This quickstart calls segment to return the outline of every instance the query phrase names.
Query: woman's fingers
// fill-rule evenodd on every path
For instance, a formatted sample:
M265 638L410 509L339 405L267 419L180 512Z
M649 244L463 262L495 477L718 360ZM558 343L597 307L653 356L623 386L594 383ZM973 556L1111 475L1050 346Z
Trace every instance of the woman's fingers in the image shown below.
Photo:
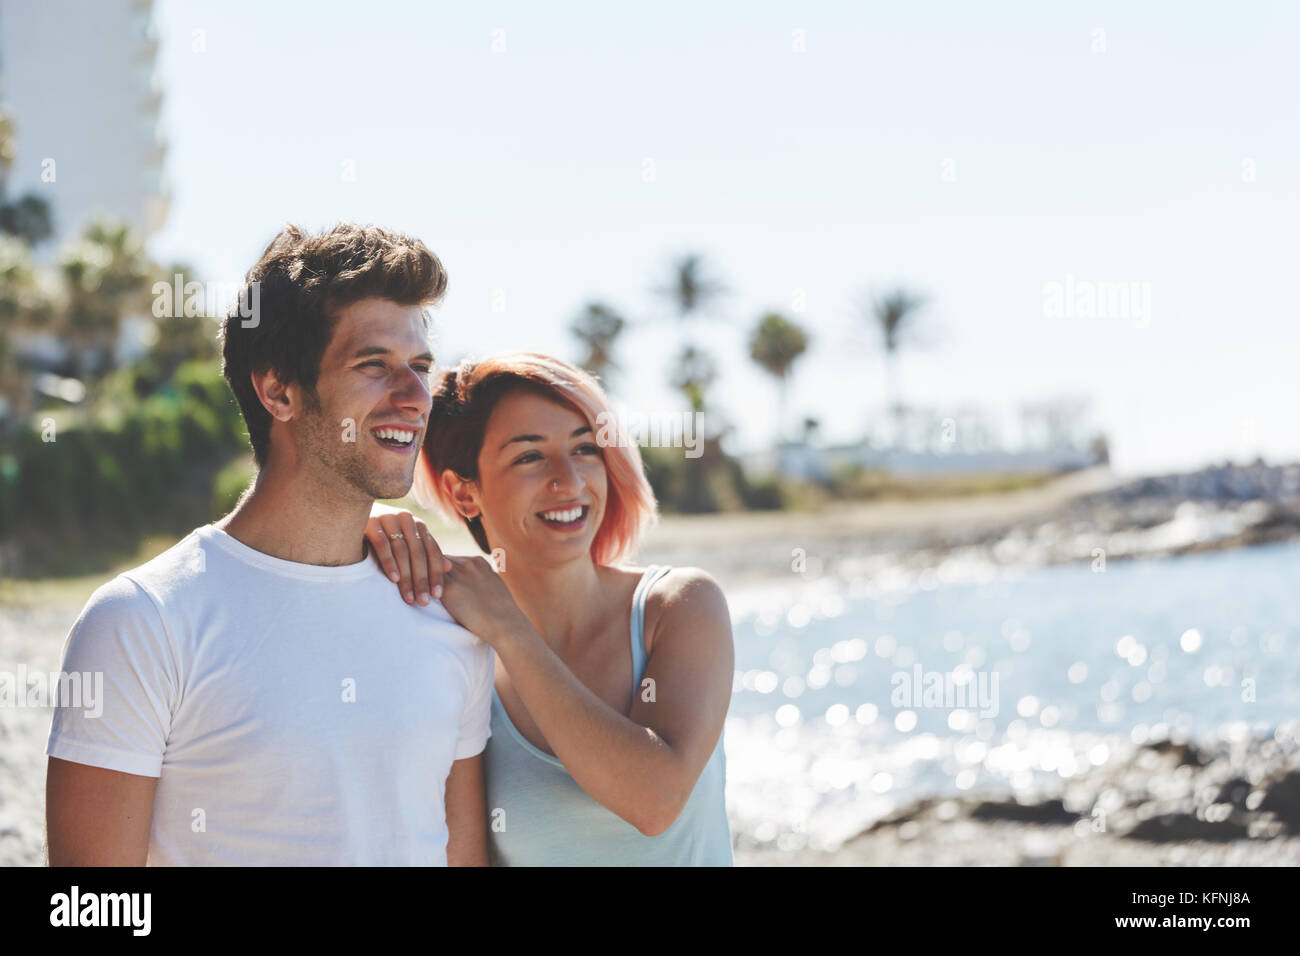
M398 568L388 536L378 516L372 516L367 522L365 529L364 536L371 548L372 553L388 577L395 582L400 582L400 574Z
M418 537L424 549L428 575L428 583L433 599L440 599L442 595L442 581L445 562L440 548L423 521L416 519L414 523Z
M447 556L443 555L440 562L443 570L442 575L442 581L444 589L444 594L449 591L453 584L453 571L456 566L455 562ZM438 600L443 600L445 607L446 605L444 598L440 596Z
M427 605L431 599L441 599L445 576L452 568L452 562L446 558L425 524L407 511L372 515L367 522L364 534L384 572L395 582L407 603Z
M415 604L413 584L414 580L410 551L405 532L398 518L393 515L381 515L380 521L392 549L400 580L398 585L405 601L409 604Z
M422 605L428 604L430 587L428 564L424 548L424 543L416 526L414 516L408 512L404 512L397 516L401 532L403 536L402 541L406 543L411 572L411 587L417 601Z

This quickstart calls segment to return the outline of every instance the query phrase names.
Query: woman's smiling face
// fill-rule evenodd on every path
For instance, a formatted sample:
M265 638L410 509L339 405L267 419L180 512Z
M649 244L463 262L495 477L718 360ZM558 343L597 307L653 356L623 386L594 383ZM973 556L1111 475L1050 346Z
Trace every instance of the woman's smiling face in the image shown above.
M607 481L603 453L586 418L571 407L530 390L522 389L508 393L498 401L488 421L478 459L479 478L475 495L482 517L484 531L493 550L504 549L507 567L512 552L562 563L588 553L604 515Z

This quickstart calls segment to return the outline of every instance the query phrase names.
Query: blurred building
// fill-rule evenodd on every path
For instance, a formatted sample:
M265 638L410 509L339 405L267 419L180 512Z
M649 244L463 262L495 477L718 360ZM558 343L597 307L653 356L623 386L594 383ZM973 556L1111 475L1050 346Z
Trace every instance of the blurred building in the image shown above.
M36 250L37 260L54 258L59 247L99 214L127 220L144 238L160 230L165 220L171 198L162 173L167 148L159 128L161 89L156 70L158 43L152 22L153 0L0 0L0 102L14 120L14 158L5 188L9 198L31 192L49 201L55 236Z
M932 477L964 475L1063 473L1108 464L1108 452L1104 436L1089 423L1087 397L1064 394L1046 396L1023 404L1016 410L963 403L946 406L907 405L885 415L868 413L864 437L856 442L830 446L815 442L807 427L802 441L787 441L741 458L746 472L756 477L774 476L821 483L830 482L835 475L857 470L885 472L900 477Z
M1069 447L1005 450L954 451L950 452L875 447L865 440L853 444L819 447L789 441L774 448L742 456L742 465L752 477L779 476L804 481L827 482L838 472L852 468L886 472L899 477L934 477L946 475L1015 474L1060 473L1088 468L1105 463L1095 450Z

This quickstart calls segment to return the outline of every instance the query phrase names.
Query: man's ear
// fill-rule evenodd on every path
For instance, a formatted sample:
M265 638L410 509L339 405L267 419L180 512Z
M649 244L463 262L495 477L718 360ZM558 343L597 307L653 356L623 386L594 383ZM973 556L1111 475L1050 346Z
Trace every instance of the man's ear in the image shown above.
M282 384L272 369L250 372L252 385L262 405L275 420L287 422L293 418L296 395L291 393L292 386Z
M446 495L453 500L457 509L464 517L473 519L480 513L475 497L475 490L473 482L463 479L451 469L444 469L441 476L442 487Z

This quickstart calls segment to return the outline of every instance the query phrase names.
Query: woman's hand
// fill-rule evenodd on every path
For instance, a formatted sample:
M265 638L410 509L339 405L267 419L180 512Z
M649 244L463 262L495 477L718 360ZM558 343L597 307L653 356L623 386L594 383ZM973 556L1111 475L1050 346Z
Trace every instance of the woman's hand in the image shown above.
M444 577L445 589L442 604L460 625L494 648L498 648L502 641L520 637L534 631L532 624L520 609L500 576L489 561L481 556L453 556L444 559L451 565Z
M431 599L440 599L443 592L443 574L449 565L426 525L407 511L375 505L366 526L364 535L376 560L399 588L406 603L428 605Z

